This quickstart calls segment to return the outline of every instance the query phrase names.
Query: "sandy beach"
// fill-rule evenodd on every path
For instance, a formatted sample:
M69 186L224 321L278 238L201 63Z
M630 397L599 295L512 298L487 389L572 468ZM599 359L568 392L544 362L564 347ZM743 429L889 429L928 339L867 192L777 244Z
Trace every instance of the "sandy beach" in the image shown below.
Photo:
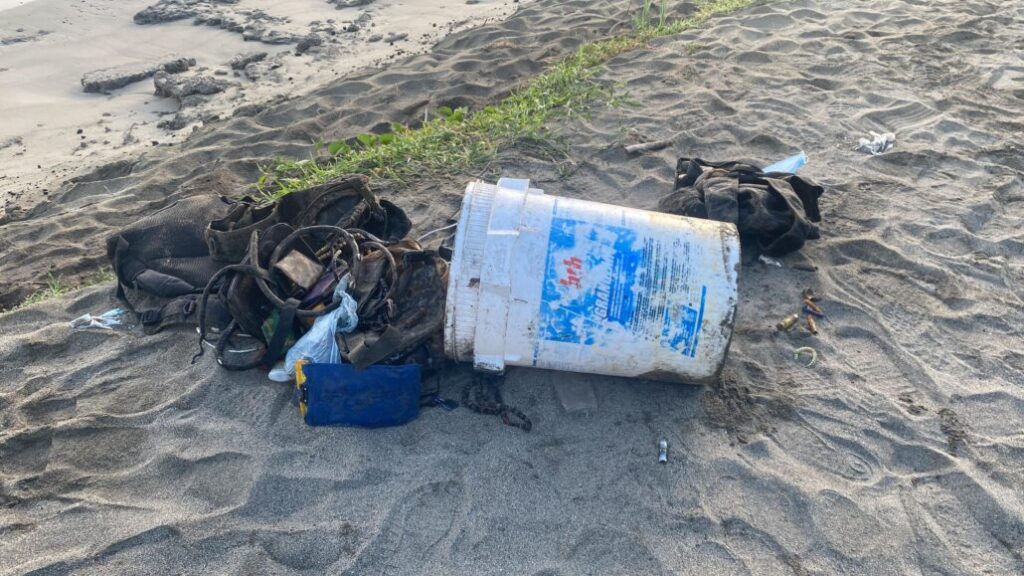
M760 3L612 59L596 80L619 91L627 104L597 108L552 126L568 147L563 159L526 148L505 151L482 175L529 177L550 194L650 209L671 189L679 156L768 164L803 149L810 161L800 172L823 185L821 236L773 266L748 258L740 272L739 307L729 356L719 384L700 387L516 368L508 371L503 394L534 421L529 434L468 410L427 409L408 426L376 430L307 427L291 403L291 391L258 371L227 373L207 354L192 366L195 332L73 331L69 319L117 306L111 285L96 286L0 315L0 574L493 574L1010 575L1024 573L1024 168L1023 5L1010 1L800 0ZM586 42L628 28L637 5L623 0L538 0L509 8L487 1L438 9L438 26L482 10L464 29L425 43L421 54L397 54L401 41L381 52L349 69L345 56L286 56L289 75L320 74L307 91L247 85L236 103L204 102L221 117L166 140L175 145L88 146L75 153L78 119L43 121L31 94L62 94L58 108L85 97L78 78L92 69L126 63L114 58L67 73L65 92L0 75L0 93L20 95L13 106L3 99L0 141L18 136L22 143L0 150L0 186L10 201L0 224L0 306L13 306L56 276L74 283L107 264L103 240L121 227L179 198L249 190L268 158L309 156L311 141L349 137L389 122L412 122L439 106L485 107ZM419 233L441 225L459 208L467 174L452 181L429 179L379 193L405 207ZM73 114L111 111L118 133L140 116L154 125L163 109L148 78ZM829 315L819 335L778 333L773 326L811 286ZM210 45L173 52L215 70L249 47L227 29L199 27ZM591 413L566 414L555 393L556 381L590 385L598 402ZM0 45L0 69L26 65L29 44L43 45L61 29L54 22L23 28L55 31L36 40ZM456 399L473 372L465 365L447 368L436 379L443 396ZM64 142L49 153L57 175L19 168L48 137ZM870 131L895 133L895 148L876 157L853 150ZM404 32L381 0L368 8L384 32ZM666 149L633 156L624 143L671 140ZM802 345L816 348L819 362L808 369L792 355ZM0 11L0 36L11 37L7 17L49 0ZM117 25L132 28L131 15L153 2L129 2ZM685 17L696 5L672 2L669 16ZM314 12L279 29L307 31ZM658 438L669 441L669 463L657 463ZM340 25L360 13L329 7ZM363 67L395 53L387 66Z

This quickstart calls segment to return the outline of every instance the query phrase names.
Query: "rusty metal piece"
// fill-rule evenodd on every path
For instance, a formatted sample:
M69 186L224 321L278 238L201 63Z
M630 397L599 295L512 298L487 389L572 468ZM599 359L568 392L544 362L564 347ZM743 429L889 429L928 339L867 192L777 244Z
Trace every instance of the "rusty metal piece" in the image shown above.
M297 250L292 250L275 264L274 268L282 273L297 285L306 290L315 285L324 272L324 267L315 261L306 256Z
M788 315L782 320L775 325L776 329L779 331L788 331L792 330L799 320L799 316L795 314Z
M822 307L816 303L819 299L811 288L806 288L801 293L803 306L802 313L806 315L808 320L808 327L812 334L817 334L817 328L816 324L813 320L814 317L821 318L825 318L825 313Z
M824 312L822 308L817 304L813 300L805 298L803 302L805 309L809 310L818 316L824 316Z

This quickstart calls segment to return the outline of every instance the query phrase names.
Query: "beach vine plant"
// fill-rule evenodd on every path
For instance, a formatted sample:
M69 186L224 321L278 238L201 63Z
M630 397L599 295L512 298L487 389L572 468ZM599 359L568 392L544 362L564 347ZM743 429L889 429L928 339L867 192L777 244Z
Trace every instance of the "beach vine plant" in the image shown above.
M553 121L583 114L596 102L613 100L614 96L608 87L595 81L604 64L615 57L646 45L649 41L699 27L714 16L731 12L753 4L756 0L705 0L693 15L682 19L668 19L667 0L643 0L643 4L634 16L632 29L622 34L583 44L574 53L532 79L496 104L479 109L440 107L433 118L427 117L415 129L396 122L386 134L360 134L351 140L316 143L313 158L302 160L280 158L262 168L257 187L264 201L272 202L289 193L323 183L344 174L360 173L383 179L405 182L424 176L438 176L469 172L484 166L501 151L524 141L542 142L551 139L546 127Z

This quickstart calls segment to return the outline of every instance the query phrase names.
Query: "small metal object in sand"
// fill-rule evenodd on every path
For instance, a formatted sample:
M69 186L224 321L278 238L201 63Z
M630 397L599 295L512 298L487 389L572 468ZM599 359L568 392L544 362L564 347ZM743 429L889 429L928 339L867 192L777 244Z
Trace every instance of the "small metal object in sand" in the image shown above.
M824 318L825 317L824 313L820 311L821 309L815 305L814 308L806 304L814 304L807 301L802 309L802 313L820 318Z
M671 146L672 142L668 140L662 140L664 141L647 142L629 145L624 147L625 151L629 154L638 154L643 152L660 150L667 147Z
M811 288L807 288L802 291L801 297L805 307L812 309L820 314L824 314L820 306L815 303L820 299L818 297Z
M818 331L816 323L812 314L807 314L806 318L808 330L809 330L811 334L816 335L818 334Z
M660 439L658 444L659 448L658 463L667 463L668 449L668 443L666 439Z
M802 347L794 350L794 359L798 360L800 359L800 355L805 353L810 355L810 359L805 365L805 367L812 367L816 362L817 358L817 354L816 350L810 347Z
M787 316L782 320L775 325L776 329L779 331L785 331L787 332L793 329L793 328L797 323L799 319L798 315L794 313Z

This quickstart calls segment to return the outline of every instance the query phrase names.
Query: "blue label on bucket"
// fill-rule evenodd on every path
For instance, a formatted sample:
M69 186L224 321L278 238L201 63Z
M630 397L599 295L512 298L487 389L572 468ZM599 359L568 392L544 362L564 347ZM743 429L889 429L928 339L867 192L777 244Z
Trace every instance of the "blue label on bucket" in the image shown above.
M540 313L540 338L544 340L604 347L614 345L617 337L627 335L660 338L660 344L692 358L696 353L705 306L706 286L692 291L689 267L683 265L691 247L684 240L676 240L674 246L665 246L655 239L641 238L630 228L555 217L552 222L549 239ZM693 291L693 302L679 305Z
M671 319L667 308L662 331L662 343L680 351L685 355L691 357L695 355L699 337L699 329L702 323L706 297L706 286L702 286L701 290L699 307L683 306L680 314L681 320L674 332Z

